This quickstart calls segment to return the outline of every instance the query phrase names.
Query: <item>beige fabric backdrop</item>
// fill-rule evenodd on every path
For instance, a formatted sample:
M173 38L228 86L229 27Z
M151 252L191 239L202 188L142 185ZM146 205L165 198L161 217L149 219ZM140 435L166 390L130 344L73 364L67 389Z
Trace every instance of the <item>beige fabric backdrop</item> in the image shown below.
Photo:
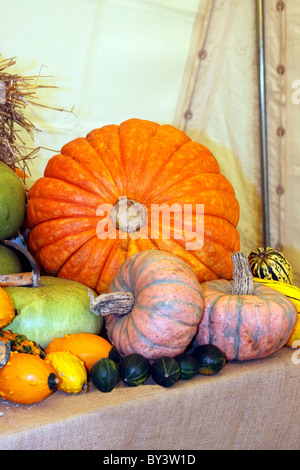
M1 53L6 57L17 56L17 71L28 75L40 73L51 77L39 79L39 83L47 83L58 86L39 93L43 103L69 110L74 107L74 113L62 112L33 108L29 118L43 131L36 136L35 145L58 151L65 143L78 136L84 136L93 128L135 117L173 124L185 130L190 137L207 145L218 159L222 171L234 185L241 208L239 228L241 236L241 247L246 253L262 244L262 210L257 59L255 1L250 0L86 0L0 0L1 12ZM298 55L300 44L300 2L286 0L284 11L278 12L276 0L268 0L265 4L266 15L268 135L271 245L281 247L294 266L296 284L300 285L300 236L299 189L300 167L298 154L300 104L295 102L297 89L292 88L292 84L300 78ZM39 157L33 161L30 184L42 175L47 161L54 153L50 150L41 150ZM285 73L279 76L276 69L280 61L284 63ZM285 130L284 136L279 139L276 131L281 124ZM185 119L185 113L190 110L192 115L190 120ZM278 195L278 185L283 186L283 195ZM205 54L199 61L199 52L205 48Z
M300 66L297 58L300 48L300 3L287 0L284 4L283 10L279 10L275 1L265 2L266 42L267 128L268 138L270 217L271 244L284 252L293 265L295 273L295 284L300 285L300 245L299 241L300 213L299 207L300 197L299 183L300 179L299 139L300 111L299 92L293 86L300 76Z
M262 220L259 148L259 118L256 57L255 16L255 2L250 1L218 0L214 2L207 0L207 2L200 2L200 6L207 4L206 18L210 18L210 22L201 28L199 15L195 24L195 31L203 30L197 42L193 44L193 54L194 58L185 74L191 79L183 83L181 94L187 98L177 109L176 124L183 129L194 139L207 145L215 155L223 172L234 186L240 205L240 218L239 229L241 237L241 248L247 254L262 243ZM198 52L205 49L205 58L199 62ZM192 117L186 121L185 116L187 110L191 111ZM198 75L196 70L200 67Z

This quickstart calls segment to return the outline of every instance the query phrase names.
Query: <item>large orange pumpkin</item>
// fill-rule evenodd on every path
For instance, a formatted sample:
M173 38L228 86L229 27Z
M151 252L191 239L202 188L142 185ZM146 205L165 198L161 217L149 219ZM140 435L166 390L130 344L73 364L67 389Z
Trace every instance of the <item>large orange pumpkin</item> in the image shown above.
M170 125L161 125L147 120L131 119L117 125L108 125L90 132L85 138L81 137L70 142L63 147L60 154L50 158L43 177L36 181L30 190L27 211L28 225L30 229L29 248L44 272L84 283L99 292L105 292L118 268L132 254L141 250L156 249L172 252L180 257L192 267L200 282L220 278L229 279L232 275L231 253L239 248L239 235L236 229L239 217L239 207L232 184L220 173L219 165L212 154L205 146L193 141L183 132ZM197 205L204 204L204 223L198 223ZM201 243L191 246L186 243L197 239ZM160 208L165 210L166 217L159 215Z

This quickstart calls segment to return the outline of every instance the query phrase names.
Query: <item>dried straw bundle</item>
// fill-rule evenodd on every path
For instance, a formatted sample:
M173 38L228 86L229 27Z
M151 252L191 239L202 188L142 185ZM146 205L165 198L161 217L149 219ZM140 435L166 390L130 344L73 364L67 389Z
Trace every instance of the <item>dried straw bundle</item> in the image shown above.
M27 108L31 106L45 107L59 111L64 111L63 109L55 108L39 103L37 97L37 90L41 88L56 88L55 86L39 84L37 80L40 78L45 78L39 75L33 76L24 76L9 73L8 69L16 63L15 58L2 59L0 55L0 160L9 166L14 169L19 168L24 172L30 173L28 166L28 161L32 160L37 154L40 148L27 148L22 137L22 130L25 130L32 140L34 140L34 133L39 130L35 126L24 114Z

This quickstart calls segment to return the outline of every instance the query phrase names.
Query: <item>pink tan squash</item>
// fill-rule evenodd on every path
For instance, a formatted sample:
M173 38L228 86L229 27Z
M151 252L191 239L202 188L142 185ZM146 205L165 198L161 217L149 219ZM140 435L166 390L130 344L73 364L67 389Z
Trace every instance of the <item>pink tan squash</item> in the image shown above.
M222 350L228 361L233 360L241 361L267 357L282 348L287 342L293 330L298 316L296 307L286 296L260 283L254 281L246 256L242 252L237 252L232 255L234 267L233 281L224 280L210 281L201 284L204 298L204 313L195 339L196 345L209 344L214 344Z
M183 352L196 334L203 312L203 300L201 287L192 269L178 257L170 253L159 250L147 250L132 255L123 263L110 284L109 293L100 295L91 304L91 309L105 316L108 338L122 357L132 353L138 353L150 360L166 355L173 357Z

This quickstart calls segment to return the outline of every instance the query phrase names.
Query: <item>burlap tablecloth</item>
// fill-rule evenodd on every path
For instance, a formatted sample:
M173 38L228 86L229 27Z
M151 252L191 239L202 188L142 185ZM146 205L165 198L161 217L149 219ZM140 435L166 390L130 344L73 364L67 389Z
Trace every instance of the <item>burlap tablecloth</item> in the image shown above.
M268 358L242 363L229 363L219 374L209 377L199 375L192 380L179 382L167 390L155 384L150 377L142 386L132 388L122 384L110 393L104 394L91 385L87 393L69 395L59 390L42 402L34 405L18 405L5 401L0 402L0 449L5 450L17 449L24 450L140 450L257 449L300 449L300 362L300 351L285 348Z

